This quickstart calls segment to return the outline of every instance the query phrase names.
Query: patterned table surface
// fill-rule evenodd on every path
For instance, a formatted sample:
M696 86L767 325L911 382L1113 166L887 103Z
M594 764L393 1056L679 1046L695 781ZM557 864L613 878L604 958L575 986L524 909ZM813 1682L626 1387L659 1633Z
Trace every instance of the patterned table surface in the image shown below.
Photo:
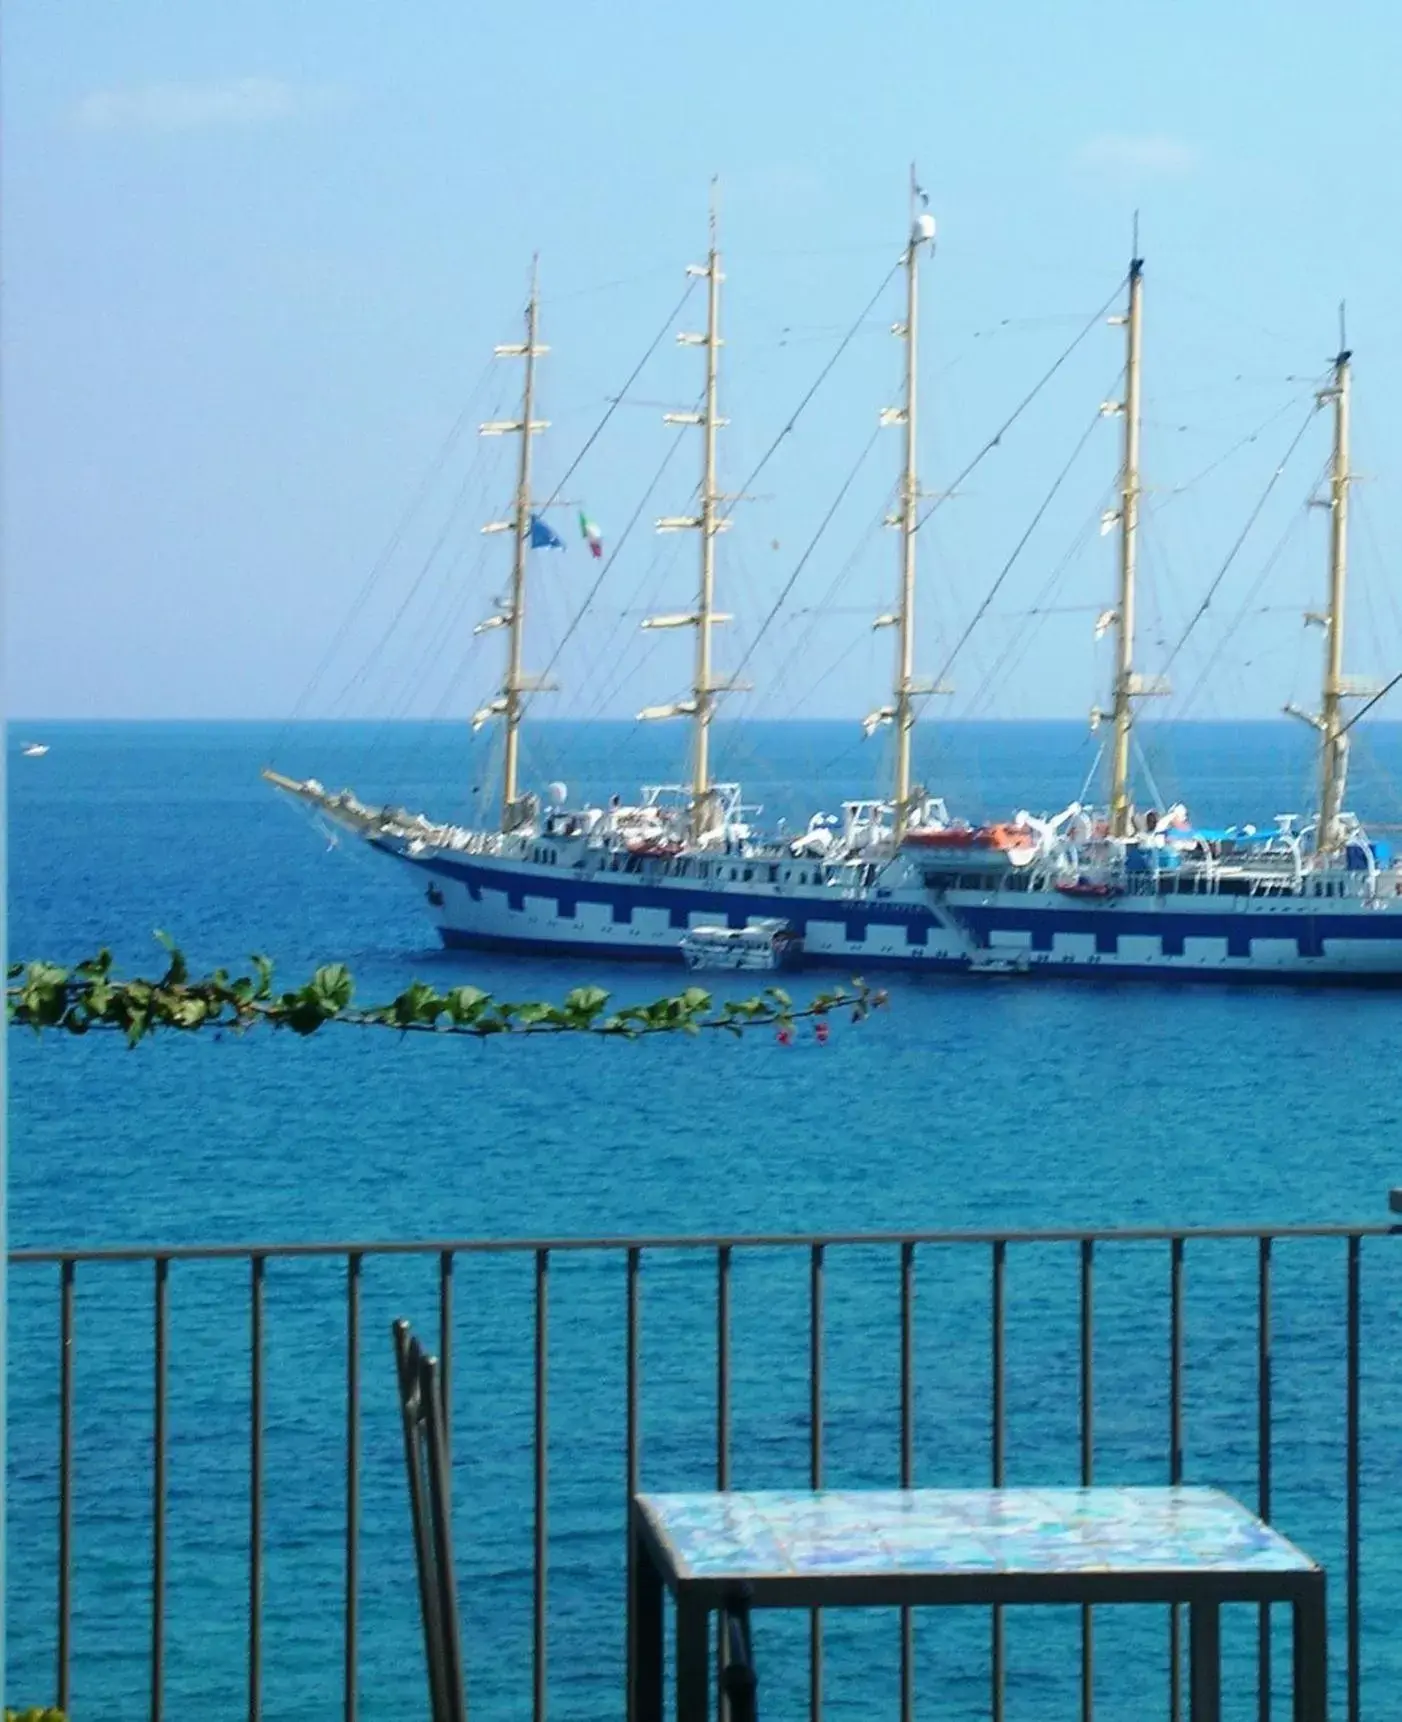
M674 1577L681 1579L743 1579L904 1574L1251 1573L1313 1572L1316 1563L1235 1500L1215 1489L1180 1487L1148 1488L765 1492L642 1494L637 1500Z

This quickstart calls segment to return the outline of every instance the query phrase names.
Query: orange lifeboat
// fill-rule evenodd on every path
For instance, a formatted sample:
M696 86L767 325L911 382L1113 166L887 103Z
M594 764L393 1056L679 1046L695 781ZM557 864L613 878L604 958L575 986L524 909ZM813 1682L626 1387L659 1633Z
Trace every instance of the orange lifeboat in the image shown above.
M1033 833L1026 827L1010 823L999 823L982 829L980 835L985 838L984 846L1000 850L1007 850L1024 847L1033 840Z
M981 846L979 842L980 833L970 826L951 826L947 827L917 827L906 832L903 842L908 847L938 850L962 850Z
M1022 847L1032 840L1033 834L1027 828L1009 823L998 823L993 825L974 827L964 825L935 828L916 828L906 833L904 842L907 846L931 850L1007 850Z

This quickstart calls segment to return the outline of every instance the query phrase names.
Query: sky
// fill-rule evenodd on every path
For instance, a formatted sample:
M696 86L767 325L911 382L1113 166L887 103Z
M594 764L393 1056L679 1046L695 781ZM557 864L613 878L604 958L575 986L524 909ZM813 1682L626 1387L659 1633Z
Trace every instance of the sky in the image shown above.
M949 7L884 0L864 9L717 0L705 10L524 0L508 7L319 0L238 6L15 0L3 15L3 309L6 637L11 711L29 717L461 716L491 695L503 636L471 634L501 588L505 542L477 531L510 505L510 448L475 435L477 421L511 414L520 372L490 349L518 337L532 253L540 253L543 337L538 484L567 548L532 557L527 663L562 684L542 712L622 717L686 691L688 639L642 633L641 615L691 602L696 542L652 533L654 516L686 512L700 467L696 437L660 423L700 389L699 355L671 341L702 314L682 271L703 255L712 178L724 256L723 481L738 490L776 440L721 547L722 668L746 661L730 715L857 717L887 697L894 639L869 624L893 600L897 545L879 523L900 459L899 432L872 433L899 380L897 261L914 161L940 231L922 286L921 473L936 510L920 536L919 669L952 682L947 716L1080 717L1105 697L1109 650L1092 625L1113 594L1114 544L1093 529L1116 473L1118 426L1096 410L1117 392L1123 334L1094 315L1117 306L1137 210L1146 269L1142 666L1173 662L1169 716L1263 717L1316 696L1321 646L1300 615L1324 593L1325 518L1305 507L1328 454L1329 423L1309 404L1337 343L1341 299L1356 360L1357 508L1349 666L1363 675L1402 669L1402 614L1390 575L1402 438L1389 404L1402 396L1395 204L1402 18L1393 1L1171 0ZM573 621L598 571L577 538L576 503L600 522L613 562L582 622ZM1073 348L992 451L954 482L1067 348ZM779 434L850 330L852 336L790 433ZM623 406L609 404L661 333Z

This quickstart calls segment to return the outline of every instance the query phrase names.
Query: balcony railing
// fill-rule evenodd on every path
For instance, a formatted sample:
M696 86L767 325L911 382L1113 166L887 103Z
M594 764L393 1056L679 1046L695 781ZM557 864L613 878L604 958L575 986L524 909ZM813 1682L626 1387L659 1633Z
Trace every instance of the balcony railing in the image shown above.
M553 1717L623 1712L626 1684L624 1507L635 1488L1195 1482L1227 1487L1329 1566L1335 1715L1389 1717L1402 1684L1402 1399L1397 1374L1402 1255L1388 1226L418 1241L13 1252L12 1271L8 1702L55 1702L78 1716L385 1717L423 1713L424 1686L389 1345L390 1319L406 1314L444 1359L452 1409L458 1550L471 1700L475 1715ZM1029 1611L1025 1616L962 1610L912 1616L764 1617L757 1642L766 1715L1032 1716L1184 1715L1182 1623L1169 1611ZM1228 1717L1287 1715L1287 1623L1252 1608L1224 1632Z

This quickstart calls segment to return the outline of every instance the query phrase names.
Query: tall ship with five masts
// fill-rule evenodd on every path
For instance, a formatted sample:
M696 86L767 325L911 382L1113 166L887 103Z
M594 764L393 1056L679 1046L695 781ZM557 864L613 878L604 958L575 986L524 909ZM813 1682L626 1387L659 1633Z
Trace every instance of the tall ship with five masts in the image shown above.
M1319 711L1301 715L1319 736L1319 800L1313 815L1279 814L1271 828L1197 829L1182 805L1138 805L1130 765L1137 702L1169 690L1135 667L1136 549L1139 535L1143 261L1133 258L1126 278L1124 395L1105 408L1123 420L1114 527L1119 545L1117 602L1100 620L1115 642L1103 802L1076 802L1043 817L1020 810L996 825L964 822L913 776L912 731L925 700L945 690L915 674L919 486L917 429L920 272L936 231L912 178L911 219L901 261L905 284L903 401L881 418L901 431L902 455L895 515L899 547L897 604L876 622L893 630L897 648L889 698L863 724L892 730L894 768L887 796L846 801L839 816L818 812L799 836L760 829L738 783L714 779L711 730L720 700L739 684L715 666L717 540L731 523L718 475L722 263L713 208L707 261L689 271L705 284L705 332L680 338L703 352L704 387L698 411L667 417L697 427L703 453L695 513L659 520L659 530L695 533L699 548L696 599L686 610L647 618L644 628L692 630L696 647L687 697L641 710L640 719L690 723L689 777L596 805L571 806L558 789L544 800L521 786L519 735L531 698L548 684L525 669L530 551L538 520L531 487L538 359L544 356L534 275L521 343L496 350L524 367L520 417L481 427L520 440L512 517L492 528L512 535L512 572L507 598L485 625L503 631L507 647L499 688L474 721L503 726L500 813L491 830L433 820L269 770L264 775L279 789L417 875L445 946L528 954L675 959L696 929L780 929L806 962L859 972L880 967L980 973L1402 980L1402 869L1346 808L1349 731L1380 690L1344 673L1349 510L1351 353L1341 344L1317 403L1332 414L1328 605L1315 616L1325 643Z

